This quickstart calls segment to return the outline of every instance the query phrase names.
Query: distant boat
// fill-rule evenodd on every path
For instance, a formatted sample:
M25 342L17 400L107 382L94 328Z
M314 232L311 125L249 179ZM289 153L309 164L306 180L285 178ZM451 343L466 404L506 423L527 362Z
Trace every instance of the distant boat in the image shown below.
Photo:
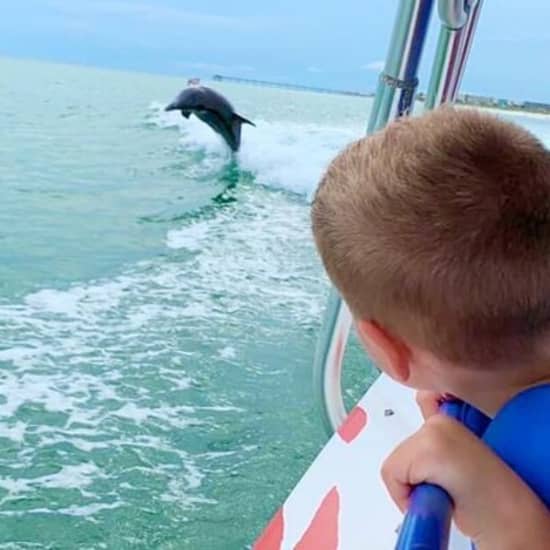
M188 78L187 85L190 86L199 86L200 84L200 78L190 78L189 80Z

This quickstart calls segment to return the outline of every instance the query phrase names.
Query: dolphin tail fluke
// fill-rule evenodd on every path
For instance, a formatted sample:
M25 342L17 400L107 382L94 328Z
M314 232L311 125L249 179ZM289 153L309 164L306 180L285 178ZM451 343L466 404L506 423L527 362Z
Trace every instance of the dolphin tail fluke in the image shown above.
M238 114L236 112L233 116L234 119L239 120L241 124L248 124L254 126L256 126L253 122Z
M239 117L233 116L231 124L231 140L226 140L232 150L236 152L239 150L241 142L241 134L242 122Z
M241 141L241 132L242 124L249 124L255 127L255 124L247 119L235 113L232 117L231 123L232 135L233 139L231 141L230 146L233 151L238 151Z

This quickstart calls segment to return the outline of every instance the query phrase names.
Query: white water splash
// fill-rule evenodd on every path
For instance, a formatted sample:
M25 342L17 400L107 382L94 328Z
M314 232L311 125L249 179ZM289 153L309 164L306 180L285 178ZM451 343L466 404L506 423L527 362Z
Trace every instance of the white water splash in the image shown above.
M242 146L236 158L241 169L252 173L259 184L285 189L292 192L309 196L315 188L323 172L332 158L350 142L362 136L363 130L362 126L340 126L317 124L303 124L291 122L281 122L259 119L255 121L256 127L243 126ZM210 128L195 117L184 119L176 112L163 112L161 103L153 102L150 107L149 121L162 128L178 128L180 132L180 143L183 148L192 151L204 151L210 160L226 161L229 155L228 149L220 138Z

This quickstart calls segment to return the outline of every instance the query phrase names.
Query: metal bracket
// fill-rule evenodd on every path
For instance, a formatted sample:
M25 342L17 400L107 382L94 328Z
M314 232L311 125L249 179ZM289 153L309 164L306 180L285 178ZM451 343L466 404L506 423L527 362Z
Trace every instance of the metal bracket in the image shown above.
M459 30L465 25L468 19L470 11L474 8L478 0L439 0L438 7L439 17L444 25L453 30Z
M419 80L416 76L414 79L406 80L399 79L392 76L386 73L381 73L380 78L384 83L393 88L397 88L402 89L408 91L414 91L418 85Z

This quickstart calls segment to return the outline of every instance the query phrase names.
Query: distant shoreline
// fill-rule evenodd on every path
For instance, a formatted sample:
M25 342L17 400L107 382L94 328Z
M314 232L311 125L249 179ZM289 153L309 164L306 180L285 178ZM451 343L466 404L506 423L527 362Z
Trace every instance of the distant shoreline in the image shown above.
M510 100L481 96L470 94L460 94L456 102L457 105L481 108L505 112L510 112L527 115L532 115L546 117L550 115L550 104L526 101L522 102L515 102ZM375 98L375 92L365 92L342 90L318 87L289 83L285 83L269 81L215 74L211 79L216 82L225 82L271 88L329 94L368 98ZM425 98L425 93L419 91L416 98L418 102L423 102Z

